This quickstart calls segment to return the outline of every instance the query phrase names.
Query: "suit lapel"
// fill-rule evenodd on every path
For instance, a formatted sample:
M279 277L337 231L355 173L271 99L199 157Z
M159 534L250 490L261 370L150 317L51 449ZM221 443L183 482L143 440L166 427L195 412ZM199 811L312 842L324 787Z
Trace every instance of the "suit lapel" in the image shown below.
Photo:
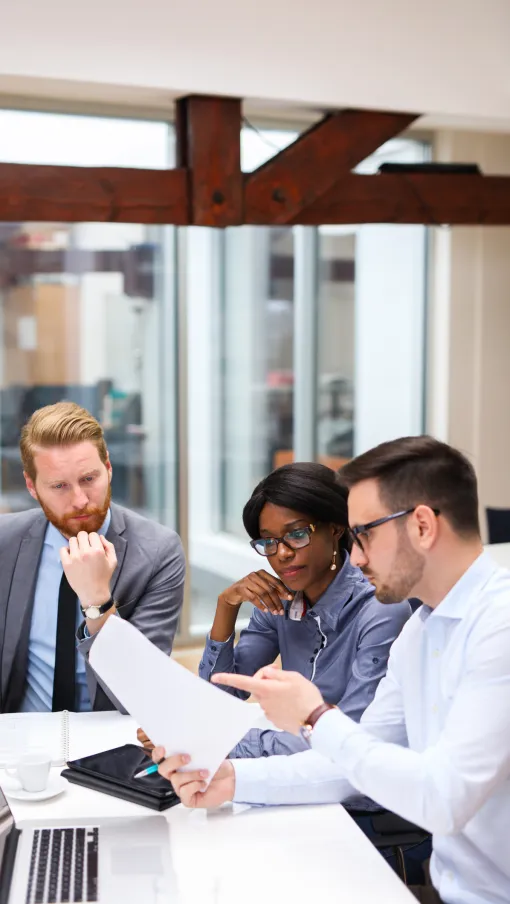
M35 522L26 536L22 539L15 564L8 599L6 603L7 609L5 623L5 634L3 639L2 672L1 676L2 690L2 698L6 694L8 682L17 649L21 640L25 640L30 630L30 619L34 598L36 581L39 562L41 556L47 522L42 514Z
M124 515L122 511L119 507L112 503L110 507L111 509L111 520L109 528L106 535L107 539L112 542L115 548L117 559L117 566L113 574L111 582L111 591L112 597L115 597L115 592L121 573L127 548L127 540L124 535L126 528Z

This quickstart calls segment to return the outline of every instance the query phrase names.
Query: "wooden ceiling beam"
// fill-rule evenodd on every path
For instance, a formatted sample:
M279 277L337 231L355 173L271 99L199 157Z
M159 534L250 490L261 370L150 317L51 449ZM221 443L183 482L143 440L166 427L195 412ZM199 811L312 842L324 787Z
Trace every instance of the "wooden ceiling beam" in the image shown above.
M349 110L331 114L253 173L245 175L241 172L240 145L242 110L240 99L192 96L177 101L177 169L157 170L0 164L0 222L115 222L223 227L248 224L265 226L376 223L415 223L429 225L510 225L510 178L472 174L407 172L366 175L352 173L353 167L417 119L415 114Z
M190 96L178 100L176 106L177 165L188 170L188 220L190 224L211 227L223 227L242 224L244 220L243 206L244 196L244 185L241 167L241 130L242 122L241 103L240 99L197 96Z
M510 225L510 177L483 175L408 173L407 174L349 175L335 185L331 191L293 219L292 223L305 225L381 223L439 225Z
M187 196L187 173L181 169L158 171L154 170L10 164L2 163L0 167L0 222L24 221L47 222L119 222L149 224L172 224L185 225L188 221Z
M283 224L299 221L300 214L331 191L335 183L388 140L396 136L418 118L417 114L354 110L345 110L328 116L309 130L298 137L296 141L247 177L245 187L245 222L255 224Z

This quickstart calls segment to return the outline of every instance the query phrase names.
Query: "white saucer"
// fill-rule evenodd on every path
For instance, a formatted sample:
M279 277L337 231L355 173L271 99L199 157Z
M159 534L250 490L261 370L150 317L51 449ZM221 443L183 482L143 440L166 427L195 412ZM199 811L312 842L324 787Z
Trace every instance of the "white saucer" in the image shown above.
M9 777L2 782L2 789L6 796L12 798L23 801L44 801L56 797L66 790L68 784L66 780L59 775L51 775L47 786L44 790L36 792L29 792L22 788L18 780Z

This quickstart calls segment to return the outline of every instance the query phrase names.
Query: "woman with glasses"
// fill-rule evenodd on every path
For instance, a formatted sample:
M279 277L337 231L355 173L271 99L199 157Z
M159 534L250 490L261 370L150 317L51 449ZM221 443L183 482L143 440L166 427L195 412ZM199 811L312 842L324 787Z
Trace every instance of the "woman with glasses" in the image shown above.
M242 578L220 594L213 623L199 669L200 676L208 681L215 672L235 672L250 676L280 656L283 669L299 672L317 685L326 701L339 705L343 711L357 722L375 694L378 683L385 673L390 646L411 614L408 602L386 606L376 601L373 587L349 559L350 541L347 511L347 493L334 470L317 463L293 463L276 469L258 484L243 511L243 522L252 546L261 557L261 568ZM301 739L283 732L253 729L233 751L232 756L251 757L294 753L307 747ZM241 633L238 645L234 644L235 627L241 605L247 600L255 606L248 627ZM248 695L228 689L244 699Z

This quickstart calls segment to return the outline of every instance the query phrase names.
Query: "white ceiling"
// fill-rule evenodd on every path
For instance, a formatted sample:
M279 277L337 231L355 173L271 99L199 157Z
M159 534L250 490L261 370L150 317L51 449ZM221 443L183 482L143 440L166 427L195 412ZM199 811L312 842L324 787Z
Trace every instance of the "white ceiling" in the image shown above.
M169 109L174 97L191 92L245 96L247 113L315 118L322 110L344 106L417 111L426 114L419 127L452 127L510 131L510 2L503 0L432 0L419 4L414 0L261 0L147 0L143 4L130 0L89 0L78 18L75 7L64 0L48 0L44 3L18 0L3 7L0 37L0 91L6 104L57 101L70 105L85 104L140 108L148 113Z

